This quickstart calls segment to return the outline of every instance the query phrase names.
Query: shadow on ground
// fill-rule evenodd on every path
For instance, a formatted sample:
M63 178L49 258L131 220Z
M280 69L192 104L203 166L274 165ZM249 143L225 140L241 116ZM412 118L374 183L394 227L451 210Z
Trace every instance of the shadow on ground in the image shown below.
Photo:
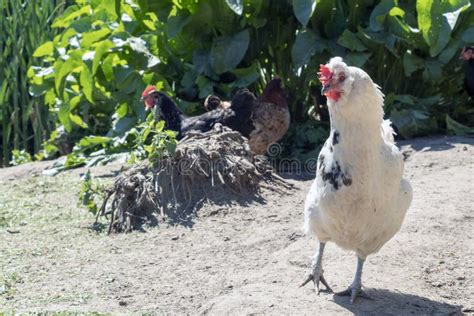
M350 304L348 296L333 296L334 302L344 308L356 315L462 315L462 307L460 306L434 301L427 298L415 295L391 291L384 289L368 289L367 292L374 300L359 298L354 304Z

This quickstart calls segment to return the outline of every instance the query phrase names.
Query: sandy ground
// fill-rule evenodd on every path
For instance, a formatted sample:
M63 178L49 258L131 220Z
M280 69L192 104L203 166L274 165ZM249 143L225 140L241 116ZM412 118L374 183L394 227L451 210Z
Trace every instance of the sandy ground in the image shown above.
M474 313L474 242L473 238L474 202L474 139L449 137L416 140L402 144L407 155L406 174L414 188L414 199L401 231L376 254L369 257L364 268L363 282L373 301L361 299L351 306L347 297L340 298L324 292L317 296L312 286L299 288L317 243L315 239L302 233L304 199L312 180L290 180L296 188L287 194L264 191L260 198L246 205L206 206L190 227L161 225L142 232L109 236L89 229L94 217L76 205L82 169L63 173L54 178L37 175L46 164L32 164L0 170L0 311L33 312L53 311L126 313L130 312L228 314L405 315L410 314L453 315ZM352 280L356 263L355 255L330 244L326 247L324 262L326 279L335 290L345 289ZM92 173L110 181L118 166L93 169Z

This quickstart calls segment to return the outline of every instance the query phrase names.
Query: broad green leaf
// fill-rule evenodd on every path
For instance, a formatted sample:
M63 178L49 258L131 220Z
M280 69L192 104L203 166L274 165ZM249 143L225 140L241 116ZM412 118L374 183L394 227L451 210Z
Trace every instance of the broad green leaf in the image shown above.
M179 15L172 16L168 18L168 22L166 24L167 33L169 38L173 38L178 34L180 33L183 28L184 27L191 22L192 18L193 17L187 14L177 14Z
M201 75L199 75L196 81L197 86L198 84L199 92L199 98L204 98L213 93L213 89L214 85L212 81L209 80L205 77Z
M108 81L112 80L113 76L114 58L116 57L116 54L109 54L104 60L102 64L101 68L104 74L106 80Z
M220 74L233 69L239 64L244 57L249 45L250 38L248 29L231 36L222 36L214 39L211 49L210 59L212 67L216 73Z
M101 29L100 30L88 32L83 34L82 37L81 47L85 48L89 48L92 44L98 41L99 41L111 33L111 31L107 28L105 27Z
M237 76L237 80L232 83L231 84L232 87L242 88L248 86L260 78L260 70L257 63L255 63L251 66L246 68L236 69L232 72Z
M81 9L73 11L71 13L61 17L55 20L52 25L53 28L65 28L69 26L74 19L83 15L91 15L92 13L92 9L90 5L86 5L81 8Z
M368 52L363 53L359 52L349 52L344 58L345 62L349 65L357 67L363 67L372 54Z
M474 44L474 25L472 26L471 26L463 32L461 38L464 42L472 44L473 42Z
M59 63L56 65L60 67L59 71L55 66L57 74L55 78L55 86L58 96L62 96L63 95L64 85L64 81L67 76L72 72L72 70L82 63L82 60L80 63L75 57L71 56L63 63Z
M105 40L100 42L97 46L95 50L95 55L93 60L92 69L92 74L95 75L100 63L102 58L105 54L109 52L110 49L114 47L114 43L109 40Z
M338 44L347 48L352 51L356 51L361 52L367 50L367 49L363 44L356 34L346 29L343 33L339 38L338 40Z
M303 66L307 64L312 56L316 53L321 53L327 46L324 41L322 41L320 37L310 30L308 30L297 34L295 42L292 48L292 60L295 71L296 70Z
M417 0L416 6L418 17L418 25L425 41L430 47L430 55L434 57L438 55L448 44L451 38L451 33L456 25L460 13L468 8L470 4L469 0L455 0L449 1L445 0L440 2L432 0Z
M317 0L294 0L292 1L293 7L293 11L299 22L305 27L313 14L315 10L317 2Z
M403 64L404 68L405 76L409 77L410 76L416 71L420 69L423 69L424 65L424 60L410 52L411 53L407 52L403 55Z
M93 89L94 85L92 75L87 65L85 64L84 63L80 76L80 83L84 94L86 98L90 103L94 103L93 96L92 97L93 91Z
M375 32L383 30L385 21L387 15L394 6L396 6L395 0L382 0L373 10L371 13L370 18L370 29Z
M68 104L66 103L64 103L60 106L58 114L58 118L60 122L64 127L67 132L70 133L72 130L72 126L70 118L70 109Z
M225 0L230 9L239 15L242 15L243 11L243 0Z
M84 122L80 116L70 113L69 117L71 121L72 122L80 127L84 128L88 128L88 125Z
M48 41L37 48L33 54L33 57L39 57L48 56L53 54L54 46L52 41Z
M125 101L124 103L120 104L116 111L117 114L119 118L122 118L126 116L128 112L128 105Z

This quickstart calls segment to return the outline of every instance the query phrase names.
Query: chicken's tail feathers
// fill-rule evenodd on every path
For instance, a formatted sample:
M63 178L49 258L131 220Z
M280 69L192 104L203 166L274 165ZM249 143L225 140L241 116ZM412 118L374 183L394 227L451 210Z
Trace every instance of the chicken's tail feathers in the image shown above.
M388 143L393 144L395 143L394 139L394 135L396 135L391 125L392 123L389 119L382 121L381 130L382 138Z

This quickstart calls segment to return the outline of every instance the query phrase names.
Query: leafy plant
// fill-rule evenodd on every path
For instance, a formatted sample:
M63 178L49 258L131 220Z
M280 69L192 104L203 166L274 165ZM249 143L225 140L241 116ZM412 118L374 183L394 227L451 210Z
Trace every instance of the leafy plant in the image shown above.
M10 162L10 164L14 166L26 163L32 161L32 158L30 154L24 150L13 150L12 153L12 159Z
M94 182L90 173L89 169L85 175L84 175L82 184L80 189L79 196L79 205L85 206L90 212L96 215L98 211L98 207L97 202L103 199L104 192L104 186L98 183Z
M11 157L11 151L21 149L34 153L40 150L43 142L48 136L51 130L47 110L42 99L38 98L32 98L29 94L29 84L26 72L33 62L32 54L39 45L55 35L56 30L51 29L50 24L51 20L62 12L66 1L56 0L39 0L35 1L21 0L14 1L6 0L0 0L0 50L0 139L0 165L7 165ZM34 65L39 66L43 65L42 60L36 60Z
M68 144L76 144L69 159L70 166L87 163L95 147L102 147L102 156L130 150L137 145L130 142L136 132L135 126L146 121L144 110L139 101L140 93L146 85L153 84L175 97L183 111L194 114L201 111L199 104L210 92L228 99L237 88L248 87L258 94L271 78L277 75L282 77L289 100L294 130L313 125L315 130L326 129L327 125L308 120L307 113L313 101L309 86L318 86L315 73L321 63L336 55L342 56L348 64L363 67L388 95L387 112L404 138L446 130L445 114L468 125L473 123L461 121L464 117L458 109L466 104L467 96L458 94L462 84L462 69L456 55L462 46L473 42L474 12L469 0L412 1L404 0L370 0L344 1L335 0L239 1L171 1L108 1L78 0L52 23L61 33L38 48L34 55L47 63L43 66L30 67L28 74L32 84L31 91L35 96L42 96L49 109L49 115L56 122L55 131L45 145L44 156L51 156L52 152L68 153ZM310 141L294 141L299 137L307 137L291 131L284 142L288 155L296 154L302 157L318 148L326 133L316 132ZM159 148L161 139L157 136L155 148ZM148 151L143 145L139 150ZM155 153L147 151L154 158Z

